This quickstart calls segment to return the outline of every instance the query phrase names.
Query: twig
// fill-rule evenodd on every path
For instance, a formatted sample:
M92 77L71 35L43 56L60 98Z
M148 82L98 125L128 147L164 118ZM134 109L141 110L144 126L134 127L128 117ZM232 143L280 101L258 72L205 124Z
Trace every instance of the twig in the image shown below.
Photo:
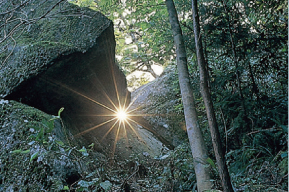
M43 18L44 18L58 5L62 2L66 0L60 0L50 8L46 13L41 16L37 18L32 19L32 21L36 21L36 22Z
M16 42L14 38L13 37L12 35L11 38L14 42L14 47L13 48L5 59L0 66L1 69L2 67L9 57L10 57L14 50L16 46Z
M158 3L160 4L155 4L144 6L145 5L141 5L139 4L135 6L138 8L142 8L143 9L156 6L164 6L167 4L163 3Z
M273 131L282 130L281 128L266 128L268 129L257 130L246 134L249 135L261 132L269 131Z
M124 187L128 180L138 172L139 168L139 164L136 164L135 169L135 171L129 176L125 179L121 186L119 191L121 192L121 191Z
M8 34L9 35L5 35L7 36L3 38L0 42L0 44L6 40L11 36L12 36L12 35L16 29L22 25L23 24L25 23L23 22L21 22L13 28Z
M0 15L4 15L12 12L13 11L14 11L19 8L26 4L29 0L28 0L24 2L17 7L14 8L8 11L0 13Z
M284 178L288 177L288 173L284 176L283 176L277 184L281 184Z

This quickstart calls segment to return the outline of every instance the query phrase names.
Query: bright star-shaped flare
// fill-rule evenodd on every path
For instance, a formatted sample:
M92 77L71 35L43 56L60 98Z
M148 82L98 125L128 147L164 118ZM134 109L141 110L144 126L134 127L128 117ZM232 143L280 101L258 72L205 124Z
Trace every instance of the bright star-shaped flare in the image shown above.
M131 103L127 103L128 96L129 92L127 92L125 96L123 95L120 97L117 86L117 84L113 73L113 81L115 86L116 96L116 101L111 99L104 88L100 81L96 77L95 81L100 89L98 90L102 93L103 97L107 99L107 102L103 103L92 98L75 90L64 84L48 79L44 79L49 83L53 84L55 86L60 86L65 89L99 106L105 109L108 113L94 114L81 114L87 116L96 116L109 117L102 122L84 130L74 135L74 137L78 137L82 135L86 134L98 128L107 125L111 126L106 132L101 139L100 144L105 137L111 133L114 128L117 131L112 133L115 134L115 138L111 154L113 158L117 143L122 134L126 140L127 146L129 140L127 136L127 130L131 131L136 135L138 139L142 140L141 136L139 135L137 130L134 128L133 124L138 124L144 127L147 127L134 119L139 116L152 116L149 114L139 114L133 113L140 108L135 108L131 109L132 105L141 93L141 92L136 96L134 98ZM109 105L104 104L108 103Z
M117 119L121 121L125 121L127 119L128 115L126 111L127 110L119 109L116 114Z

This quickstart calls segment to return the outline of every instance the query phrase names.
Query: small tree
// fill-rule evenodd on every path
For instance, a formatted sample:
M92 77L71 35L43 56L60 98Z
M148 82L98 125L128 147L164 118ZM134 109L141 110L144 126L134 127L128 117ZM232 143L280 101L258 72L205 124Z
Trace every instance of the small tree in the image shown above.
M208 155L204 140L198 122L198 118L195 106L193 91L189 79L189 74L187 65L187 61L186 52L181 30L178 19L177 14L173 0L166 0L166 4L169 15L170 22L172 30L174 37L174 41L176 48L177 59L177 63L179 82L183 102L186 125L190 146L194 160L194 165L197 181L198 191L211 190L212 186L209 166L206 166L207 162Z
M206 67L203 50L201 39L198 10L197 7L197 0L192 0L192 7L194 26L195 42L196 46L197 60L199 68L200 74L200 87L202 96L205 104L211 135L213 145L220 177L222 186L225 192L233 192L233 190L230 179L229 173L227 167L221 142L220 135L215 114L212 100L208 85L208 73Z

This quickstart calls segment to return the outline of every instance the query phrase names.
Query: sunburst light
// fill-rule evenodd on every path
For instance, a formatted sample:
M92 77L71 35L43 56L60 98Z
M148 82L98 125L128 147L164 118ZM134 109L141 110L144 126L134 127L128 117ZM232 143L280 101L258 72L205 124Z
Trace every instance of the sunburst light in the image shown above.
M107 89L113 89L113 87L104 87L102 83L97 76L90 76L92 83L95 87L103 96L101 99L93 98L72 88L67 85L55 81L51 79L41 79L48 83L52 84L57 87L61 87L72 93L77 95L89 101L94 105L100 106L106 111L105 114L82 114L79 116L100 116L104 117L103 122L99 122L91 127L88 127L84 130L74 135L75 139L76 138L83 135L90 134L95 130L103 126L107 126L106 132L100 136L100 144L110 133L114 132L115 136L112 152L113 157L119 137L124 137L127 143L129 142L128 135L128 130L135 134L140 141L143 140L135 128L134 124L138 124L147 129L147 130L151 129L148 126L140 122L137 117L150 116L156 116L152 114L136 114L135 112L138 108L131 109L133 104L140 94L137 96L129 103L128 94L124 95L122 90L120 94L116 79L112 65L111 65L109 70L113 80L115 95L113 93L111 96L111 90ZM104 98L106 99L106 103L103 103ZM110 62L113 63L113 61Z
M126 109L120 108L118 110L117 108L117 113L115 114L118 120L122 121L126 121L128 118L129 114L128 114Z
M114 142L112 146L111 154L111 158L113 159L117 144L120 137L123 137L128 145L129 141L128 136L128 131L136 135L139 141L143 141L143 139L138 132L134 125L137 124L154 134L157 133L149 127L151 126L142 121L142 117L147 116L163 116L163 114L140 114L135 112L138 111L139 107L132 107L136 100L142 93L142 92L135 96L129 104L128 101L128 94L124 96L120 97L115 81L114 80L115 85L116 97L116 102L113 102L102 85L98 91L101 91L104 97L107 99L108 103L106 104L100 102L61 83L48 79L44 80L56 86L60 86L65 89L91 102L95 105L100 106L108 111L104 114L83 114L80 116L99 116L106 117L103 122L99 122L93 126L89 127L85 130L74 135L74 138L76 138L83 135L90 134L95 130L106 125L107 129L105 134L101 136L99 142L102 143L105 138L111 133L114 132ZM157 138L166 145L166 141L161 138ZM95 82L100 82L96 77ZM111 105L107 105L109 102Z
M114 155L116 145L120 137L124 137L127 143L129 142L128 135L128 129L134 133L141 141L142 139L140 135L139 135L137 130L134 128L133 124L139 124L135 120L134 116L145 116L133 113L138 109L131 109L131 105L133 104L136 99L135 97L129 104L128 98L129 94L120 96L116 84L115 78L114 81L116 96L113 100L108 94L105 88L101 84L98 78L95 76L95 83L100 88L98 89L106 99L107 103L105 104L96 100L95 98L92 98L87 95L75 90L68 86L59 82L57 82L51 79L41 79L55 86L64 88L72 93L77 95L91 102L95 105L99 106L103 108L108 112L100 114L80 114L80 116L100 116L104 117L103 122L99 122L93 126L89 127L73 136L76 138L87 134L91 134L95 130L101 127L109 125L107 129L105 134L101 136L100 142L102 142L109 134L113 132L115 133L114 137L115 137L112 151L112 155ZM116 130L115 132L112 130Z

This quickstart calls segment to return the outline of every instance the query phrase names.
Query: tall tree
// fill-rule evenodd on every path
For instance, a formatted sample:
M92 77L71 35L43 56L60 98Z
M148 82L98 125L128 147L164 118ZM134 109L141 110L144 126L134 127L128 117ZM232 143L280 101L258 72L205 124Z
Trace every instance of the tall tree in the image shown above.
M224 192L233 192L233 188L231 184L230 178L225 159L224 154L222 147L221 141L216 118L210 93L208 85L208 73L206 67L203 50L200 31L199 18L197 4L197 0L192 0L192 8L194 27L197 61L199 67L200 77L200 87L202 96L205 104L211 135L213 145L218 167L222 185Z
M179 23L178 17L173 0L166 0L166 4L169 15L170 22L172 30L174 37L174 42L176 47L177 63L179 82L180 87L182 96L187 131L191 149L194 160L194 165L197 181L198 191L210 190L212 188L212 184L210 180L210 169L207 165L206 167L208 155L207 151L200 127L198 123L198 118L195 106L195 103L193 93L189 79L189 74L187 64L187 59L186 52L181 29Z

